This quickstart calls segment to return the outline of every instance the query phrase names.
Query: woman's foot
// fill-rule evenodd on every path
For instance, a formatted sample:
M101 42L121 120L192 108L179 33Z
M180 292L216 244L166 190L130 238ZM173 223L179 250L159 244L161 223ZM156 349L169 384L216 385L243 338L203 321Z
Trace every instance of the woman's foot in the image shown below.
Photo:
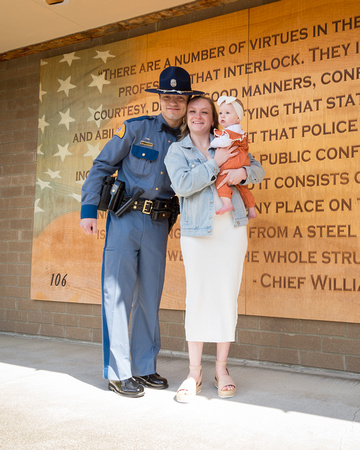
M218 389L218 393L219 397L224 398L230 398L234 396L236 392L236 386L233 380L229 374L228 370L226 367L226 361L224 362L220 361L216 361L215 376L214 386Z
M177 391L176 396L176 401L183 403L187 403L193 400L197 394L201 391L202 387L202 374L201 365L195 366L189 365L190 371L188 376L186 380L182 383Z

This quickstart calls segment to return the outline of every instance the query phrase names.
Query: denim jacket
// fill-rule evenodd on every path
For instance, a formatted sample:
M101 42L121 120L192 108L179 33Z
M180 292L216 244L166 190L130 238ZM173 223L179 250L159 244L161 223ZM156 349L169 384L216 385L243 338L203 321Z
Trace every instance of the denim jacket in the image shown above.
M184 139L171 145L165 158L165 163L174 191L179 196L181 216L180 220L181 232L182 236L206 236L212 234L212 223L215 212L215 206L214 195L217 195L214 183L220 170L214 159L207 160L204 156L193 144L188 134ZM234 207L232 212L234 227L247 225L248 221L246 210L238 190L232 186L233 192L232 202ZM249 153L251 165L246 167L247 177L241 184L259 183L263 180L265 173L260 163ZM215 149L210 149L209 153L213 159L215 153Z

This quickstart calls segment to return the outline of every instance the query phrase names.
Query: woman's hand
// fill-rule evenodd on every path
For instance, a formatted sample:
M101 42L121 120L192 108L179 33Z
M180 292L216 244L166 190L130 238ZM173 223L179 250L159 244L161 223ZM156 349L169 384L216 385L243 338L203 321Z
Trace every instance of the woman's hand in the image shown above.
M239 153L239 151L235 151L239 148L236 146L233 147L230 146L226 147L220 147L216 149L215 153L214 160L217 164L219 167L226 162L231 158L235 156Z
M229 186L238 184L242 181L247 179L247 174L246 170L244 167L237 169L230 169L224 170L219 174L224 175L226 174L226 176L217 188L218 190L222 186L226 184Z

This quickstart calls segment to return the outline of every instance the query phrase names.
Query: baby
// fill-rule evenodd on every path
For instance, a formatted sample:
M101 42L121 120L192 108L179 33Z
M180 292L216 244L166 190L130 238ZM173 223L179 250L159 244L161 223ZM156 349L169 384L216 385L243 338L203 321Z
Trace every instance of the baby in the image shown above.
M240 124L244 114L243 106L240 100L236 99L235 97L221 96L216 103L219 105L219 124L225 128L221 131L214 129L214 139L209 145L214 148L222 147L237 146L239 153L221 166L221 172L228 169L236 169L245 166L250 166L250 161L248 155L248 141L247 136ZM220 215L233 209L231 198L233 193L231 187L226 184L218 188L218 186L227 174L217 176L216 186L223 205L216 213ZM255 201L254 197L247 186L236 185L247 209L248 209L248 219L256 218Z

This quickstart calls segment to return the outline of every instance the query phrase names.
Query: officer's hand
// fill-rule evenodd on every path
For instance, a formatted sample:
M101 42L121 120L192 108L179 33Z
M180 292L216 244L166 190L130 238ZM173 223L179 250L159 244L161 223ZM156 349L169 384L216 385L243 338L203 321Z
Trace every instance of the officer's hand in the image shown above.
M97 219L91 218L80 219L80 223L81 229L82 227L86 234L96 234L97 232Z

